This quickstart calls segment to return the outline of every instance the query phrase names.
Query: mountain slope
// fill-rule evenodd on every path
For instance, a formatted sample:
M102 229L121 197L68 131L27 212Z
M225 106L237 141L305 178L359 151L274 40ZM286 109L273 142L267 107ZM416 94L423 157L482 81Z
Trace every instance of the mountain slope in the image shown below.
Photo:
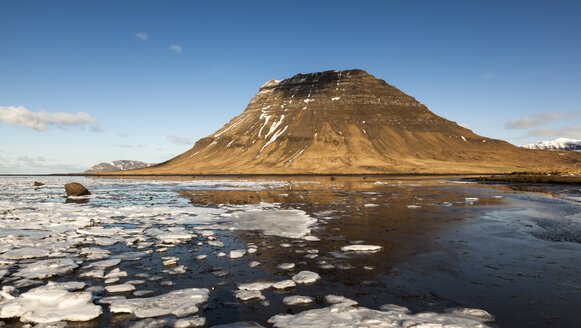
M564 138L559 138L555 140L544 141L523 145L520 147L531 149L559 150L562 151L574 151L581 152L581 140L572 139Z
M262 86L243 112L213 134L197 141L192 149L168 161L152 167L131 172L142 174L327 174L352 173L441 173L494 172L530 169L530 165L569 165L578 159L548 155L520 148L503 141L486 138L434 114L425 106L396 88L362 70L350 70L341 72L331 71L297 75L281 81L272 80Z

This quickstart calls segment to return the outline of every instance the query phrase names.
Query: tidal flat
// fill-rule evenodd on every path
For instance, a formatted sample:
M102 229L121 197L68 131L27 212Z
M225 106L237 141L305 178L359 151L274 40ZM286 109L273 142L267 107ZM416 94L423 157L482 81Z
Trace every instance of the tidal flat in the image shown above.
M302 327L340 325L378 326L455 325L463 327L578 327L581 299L581 190L576 186L483 184L460 177L361 176L275 177L147 179L64 177L0 177L0 320L6 328L57 322L64 327L208 327L246 321L248 326ZM66 198L63 184L78 181L91 191L91 196Z

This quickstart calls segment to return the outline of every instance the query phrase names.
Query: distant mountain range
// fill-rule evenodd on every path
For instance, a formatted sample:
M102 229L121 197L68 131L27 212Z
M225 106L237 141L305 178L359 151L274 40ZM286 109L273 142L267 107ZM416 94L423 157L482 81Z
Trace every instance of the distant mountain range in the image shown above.
M125 160L118 160L113 162L105 163L100 163L91 167L91 168L85 171L85 173L95 173L115 171L126 170L138 169L148 167L154 164L152 164L139 161Z
M520 147L531 149L556 150L574 151L581 152L581 140L572 139L564 138L559 138L555 140L544 141L523 145Z

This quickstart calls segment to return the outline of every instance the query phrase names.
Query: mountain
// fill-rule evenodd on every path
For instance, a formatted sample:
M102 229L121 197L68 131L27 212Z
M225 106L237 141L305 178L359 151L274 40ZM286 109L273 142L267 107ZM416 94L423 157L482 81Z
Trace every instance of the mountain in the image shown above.
M272 80L262 85L243 112L214 133L197 141L191 149L172 159L152 167L130 172L137 174L334 174L349 173L358 174L381 173L465 173L506 172L540 168L569 166L581 158L523 149L502 141L479 136L471 131L433 113L424 105L396 88L362 70L348 70L299 74L281 81Z
M581 140L572 139L564 138L559 138L555 140L545 141L523 145L520 147L531 149L559 150L560 151L574 151L581 152Z
M83 173L95 173L115 171L124 170L130 170L143 168L151 166L152 164L147 163L139 161L125 160L119 160L108 163L100 163L93 166Z

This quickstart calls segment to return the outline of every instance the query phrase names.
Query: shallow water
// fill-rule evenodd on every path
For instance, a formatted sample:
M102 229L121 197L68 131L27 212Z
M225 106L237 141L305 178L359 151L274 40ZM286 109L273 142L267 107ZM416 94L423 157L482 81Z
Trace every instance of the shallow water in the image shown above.
M317 177L191 180L91 179L76 177L0 177L0 272L3 286L17 286L16 296L48 281L83 281L97 304L104 297L115 295L135 298L133 292L113 294L101 289L106 285L103 278L82 278L89 264L100 261L82 252L83 248L94 247L111 252L104 259L121 258L120 264L106 269L105 274L116 267L129 273L115 284L133 281L137 292L150 290L148 297L186 288L209 288L209 300L200 306L199 316L206 318L206 326L252 320L269 327L268 319L277 314L291 314L328 307L323 297L332 293L357 301L361 308L378 309L386 303L408 307L413 313L430 311L443 314L448 308L473 308L487 311L497 319L488 325L506 327L577 327L581 298L581 194L578 188L557 186L522 188L472 183L453 177L369 177ZM318 273L322 279L311 285L298 284L294 289L279 291L270 288L262 291L264 300L242 302L234 297L240 283L258 280L278 281L288 279L303 269ZM25 281L17 276L22 269L45 258L73 258L80 266L72 271L48 278ZM128 327L136 320L129 314L114 314L103 304L103 314L88 322L68 323L74 327ZM67 204L63 184L74 181L82 183L93 193L90 197ZM341 247L359 244L381 246L381 251L373 253L343 252ZM51 254L30 258L9 255L23 248L46 249ZM307 305L285 305L282 299L292 295L311 296L314 302ZM216 255L236 249L257 249L237 259ZM8 327L18 327L23 324L14 319L4 319ZM286 270L277 267L283 263L295 263L294 269ZM33 187L34 180L45 182L45 186ZM162 263L171 257L177 257L177 263ZM253 260L261 263L255 267L248 267Z

